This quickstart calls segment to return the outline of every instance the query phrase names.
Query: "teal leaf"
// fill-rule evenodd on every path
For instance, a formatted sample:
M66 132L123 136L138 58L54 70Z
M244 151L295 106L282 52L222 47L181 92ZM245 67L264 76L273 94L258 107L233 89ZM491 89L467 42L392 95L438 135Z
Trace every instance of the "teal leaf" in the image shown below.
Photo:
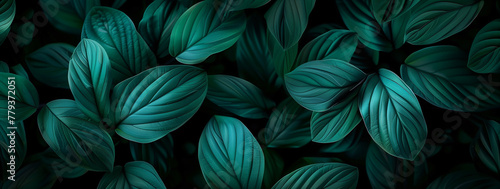
M333 106L333 108L325 112L313 112L310 123L312 139L312 141L319 143L329 143L336 142L343 139L345 137L360 123L362 119L359 113L358 102L358 91L350 93L344 100Z
M305 145L311 141L311 133L309 123L311 115L311 111L305 109L298 104L291 98L287 98L279 104L277 108L272 112L270 116L266 126L263 131L264 137L264 142L268 147L277 148L299 148Z
M348 29L358 34L358 38L361 43L374 50L388 52L394 50L391 42L384 34L381 26L373 16L370 9L369 0L337 0L337 5L342 18Z
M323 34L335 29L345 29L345 27L343 27L337 24L333 23L322 23L324 24L317 25L306 31L305 36L306 37L311 38L315 38Z
M298 43L297 43L289 48L288 49L284 49L279 43L280 42L273 37L272 37L270 32L268 30L267 39L267 43L271 53L272 61L274 65L277 74L283 79L284 75L288 73L298 66L298 65L295 64L295 60L297 56L298 52Z
M305 166L294 171L288 174L279 180L273 187L273 189L290 188L344 188L355 189L357 185L359 172L357 168L353 166L341 163L317 163L311 165Z
M262 91L254 85L247 81L240 78L228 75L210 75L208 78L208 90L207 99L219 106L237 115L245 118L256 119L265 118L269 117L268 110L275 106L275 103L271 100L264 96Z
M9 73L10 71L8 64L3 61L0 61L0 72Z
M393 188L421 188L426 187L422 184L426 183L428 174L429 173L425 156L421 155L414 161L410 161L394 157L386 153L375 144L370 143L366 157L366 170L371 185L374 189Z
M100 6L100 0L72 0L70 3L72 4L75 10L80 17L81 18L85 18L88 12L90 12L91 9L96 6Z
M58 179L65 178L77 178L87 173L87 169L82 167L77 164L78 159L73 158L74 154L65 154L64 159L58 156L52 149L49 148L40 154L35 155L37 159L44 163L51 172L55 174ZM67 162L75 162L72 164ZM33 156L30 157L33 158Z
M500 73L500 64L499 66L500 58L500 49L499 45L500 37L500 18L492 21L482 28L476 35L472 44L470 52L469 51L468 67L474 71L480 73Z
M79 35L82 31L82 27L86 14L95 6L100 6L100 0L81 0L63 1L45 0L41 0L40 5L42 9L47 17L48 21L56 28L64 32L72 34Z
M147 144L143 144L132 142L130 142L130 150L132 157L134 161L144 161L150 163L158 172L161 177L166 176L167 172L173 168L169 167L172 165L172 160L174 156L174 143L173 139L171 135L166 135L166 136L152 143Z
M264 174L265 164L264 154L259 144L252 134L241 121L235 118L216 115L210 119L204 129L199 142L198 155L199 161L203 175L208 184L212 188L253 188L257 189L261 188Z
M496 188L500 185L500 181L492 177L473 171L456 171L440 177L435 180L429 185L428 185L427 189L460 189L481 188L485 188L492 189Z
M410 10L410 8L419 2L421 0L390 0L386 1L374 0L370 0L371 2L371 9L375 19L380 23L388 22Z
M406 11L406 13L402 14L395 18L390 22L384 24L384 28L383 29L386 34L387 37L391 40L393 45L395 49L397 49L401 47L406 43L407 39L406 31L407 25L411 15L411 11ZM420 0L415 0L418 1Z
M109 59L105 49L94 40L86 39L82 39L76 48L69 63L68 74L68 80L70 89L80 110L94 121L99 122L105 119L109 119L110 109L110 91L112 87L111 78L111 67Z
M381 69L376 73L368 76L359 93L359 109L368 132L373 140L386 152L396 157L404 159L412 160L417 156L424 145L427 134L427 126L418 100L409 87L394 73L386 69Z
M298 55L295 65L299 65L313 60L334 59L342 60L348 62L351 58L355 51L358 44L357 34L348 30L337 29L333 29L319 36L308 43L304 46Z
M38 125L41 133L44 139L47 143L57 155L71 165L78 165L92 171L112 171L115 155L115 150L113 142L108 133L100 128L96 123L91 121L79 110L76 101L64 99L60 99L47 103L47 106L42 109L38 115ZM72 155L74 159L66 159L68 154ZM75 159L78 161L69 161Z
M318 112L322 112L332 108L336 104L351 91L360 84L362 80L366 77L365 73L347 62L341 60L331 59L319 60L307 62L285 76L285 83L289 93L299 104L307 109Z
M16 170L19 170L26 156L27 150L27 143L26 134L23 122L16 122L13 126L6 121L2 120L0 122L0 158L3 162L0 166L4 171L1 175L0 180L6 180L8 176L12 176L5 170L9 170L12 162L10 158L11 155L14 155L15 159L14 159ZM15 141L14 145L12 145L11 141Z
M126 0L114 0L114 1L111 7L118 9L119 8L125 3L128 1Z
M267 22L268 29L271 35L268 37L273 37L284 50L286 50L296 45L304 32L308 24L309 16L314 6L316 0L277 0L268 10L265 14L265 18Z
M0 72L0 80L4 82L0 82L0 104L5 104L2 106L0 106L0 115L5 115L0 117L0 121L1 120L7 121L7 115L14 116L16 122L24 120L31 116L35 112L38 107L39 103L39 98L38 93L36 89L32 83L27 79L25 77L10 73ZM13 105L15 109L9 110L15 113L13 114L7 112L9 111L8 104ZM14 103L8 103L8 101L14 101ZM8 82L10 82L11 86ZM8 79L13 78L15 79Z
M219 15L210 1L203 1L194 5L183 13L173 27L170 39L169 50L170 54L175 57L180 62L186 64L196 64L202 62L210 56L210 55L218 53L227 49L237 42L246 27L246 20L244 12L232 12L225 16Z
M29 80L29 78L28 74L21 64L17 64L17 65L11 67L12 73L16 74L17 75L21 76Z
M207 93L207 75L202 69L185 65L177 65L173 66L160 66L149 69L114 86L112 99L118 101L115 108L115 122L119 126L115 130L117 134L130 141L141 143L148 143L153 142L161 138L180 127L192 117L197 111L201 105Z
M213 2L214 6L218 6L219 10L223 12L238 11L246 9L251 9L261 7L271 1L269 0L213 0Z
M240 77L254 84L265 91L274 91L283 85L283 80L277 76L270 49L267 44L267 31L264 18L262 16L255 14L248 18L246 29L236 44L236 61L238 68L238 72Z
M0 45L2 44L8 34L10 30L10 27L14 19L16 11L16 5L15 0L0 0Z
M138 31L152 50L156 53L157 56L161 58L169 55L169 50L170 36L172 32L174 26L177 21L183 12L184 12L188 9L180 1L176 0L154 0L148 7L145 11L143 17L140 22L138 27Z
M364 71L366 71L371 70L375 68L375 65L378 65L379 57L379 51L371 50L373 49L368 48L361 44L359 44L352 57L349 63Z
M34 188L41 189L50 189L54 185L57 180L57 178L53 172L49 168L47 165L41 162L35 162L24 166L16 172L16 176L14 181L7 180L3 185L2 189L30 189ZM0 185L1 187L1 182Z
M154 53L152 52L147 44L136 30L132 20L124 13L115 9L107 7L94 7L87 15L83 26L81 38L88 38L97 41L106 51L111 63L113 83L117 83L127 78L137 74L145 70L149 66L156 66L156 59Z
M276 182L280 179L283 172L284 166L284 161L282 157L277 153L271 149L267 148L262 148L265 158L265 168L263 182L263 188L271 188L274 184Z
M74 51L75 47L71 45L63 43L53 43L44 46L28 55L25 60L29 70L36 79L41 82L49 86L59 88L69 89L68 76L67 78L68 72L69 62Z
M500 174L500 124L494 121L485 121L483 126L480 129L475 138L471 144L471 148L470 149L472 156L474 160L483 164L489 169L495 173Z
M112 189L135 188L145 188L166 189L166 187L158 174L152 165L146 162L140 161L127 162L124 166L118 166L114 167L112 173L106 173L101 179L97 188L100 189Z
M327 153L342 153L350 151L355 149L360 142L361 139L363 135L363 132L359 130L353 130L346 136L342 139L336 142L334 142L325 146L320 149L320 152Z
M315 164L322 163L335 163L333 162L342 163L344 162L341 159L333 157L301 157L301 158L292 163L290 166L288 166L285 172L287 174L288 174L302 167Z
M417 95L434 105L443 108L458 111L465 111L469 112L482 111L500 106L500 92L490 83L491 77L475 73L467 68L467 53L454 46L432 46L415 52L407 57L405 64L401 65L401 77Z
M471 24L472 22L479 13L484 3L482 0L459 0L451 1L429 0L422 0L411 9L411 13L406 31L408 43L415 45L427 45L438 42L455 34L461 31Z

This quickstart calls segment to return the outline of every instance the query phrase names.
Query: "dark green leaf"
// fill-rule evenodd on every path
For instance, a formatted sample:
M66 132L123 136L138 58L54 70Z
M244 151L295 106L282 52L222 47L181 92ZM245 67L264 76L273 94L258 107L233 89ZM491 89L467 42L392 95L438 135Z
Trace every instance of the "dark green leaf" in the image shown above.
M166 189L166 188L160 177L152 165L146 162L140 161L127 162L124 166L117 166L113 168L113 172L105 174L99 182L98 189L114 189L137 188L145 188Z
M113 142L111 138L107 132L99 128L97 123L90 121L78 108L76 102L72 100L61 99L49 102L38 114L38 125L41 133L44 139L47 143L61 159L65 160L70 165L78 165L87 169L95 171L111 171L112 169L115 157L115 150ZM66 158L68 155L72 155L74 159ZM75 159L78 161L69 161Z
M288 174L302 167L314 164L321 163L343 163L343 161L341 159L332 157L303 157L294 162L289 166L288 166L286 172L285 170L285 174Z
M49 148L40 154L37 158L44 163L49 170L53 173L60 179L63 178L77 178L84 175L88 170L82 167L78 164L79 159L72 156L75 154L65 154L64 159L61 159L53 150ZM67 162L73 162L71 164ZM30 157L33 158L33 156Z
M0 104L4 104L0 108L0 115L5 115L0 117L0 121L1 120L7 121L7 115L15 116L15 121L21 121L26 119L32 115L36 110L38 108L39 102L38 92L34 86L29 80L22 76L16 75L11 73L7 73L1 72L0 75L0 84ZM9 110L15 113L8 114L9 109L8 106L8 101L14 100L16 104L9 103L9 105L12 105L16 108ZM15 79L8 79L13 78Z
M205 179L211 188L252 188L259 189L262 184L264 174L265 158L262 150L257 141L243 123L237 119L230 117L218 116L216 115L208 122L204 129L199 142L198 153L199 162Z
M362 44L358 44L358 46L353 55L349 63L364 71L367 70L373 69L377 64L378 66L379 56L379 51L371 50L373 49L368 48Z
M97 6L100 4L99 0L74 0L70 1L40 0L40 5L43 10L49 21L53 26L61 31L77 35L81 33L84 20L86 14L90 11L92 7Z
M326 188L330 189L341 188L347 188L352 189L356 188L358 180L358 169L353 166L341 163L317 163L300 168L289 174L288 174L278 181L273 187L273 189L290 188Z
M225 16L219 15L217 11L211 3L211 1L203 1L194 5L182 14L174 26L171 35L169 47L170 54L175 57L179 62L187 64L196 64L202 62L211 55L225 50L232 46L239 38L244 31L246 26L246 20L244 12L232 12Z
M117 9L121 7L127 0L114 0L113 5L112 3L112 7Z
M0 61L0 72L9 73L10 71L8 64L3 61Z
M388 153L396 157L404 159L412 160L417 156L424 145L427 134L427 126L418 100L409 87L394 73L386 69L381 69L376 73L368 76L359 93L359 109L363 118L366 127L373 140L383 149Z
M40 189L49 189L53 186L57 179L56 175L47 167L47 165L41 162L36 162L27 165L20 169L16 173L15 181L6 181L3 185L2 189L31 189L35 188Z
M388 22L410 10L410 8L419 2L421 0L389 0L385 1L375 0L371 0L371 6L372 12L376 20L380 23Z
M298 66L299 65L295 65L295 60L297 56L298 52L298 43L287 49L284 49L274 37L272 37L270 32L268 30L267 35L267 43L271 53L272 61L274 64L275 69L278 76L282 77L286 74L293 70L294 68Z
M494 121L485 121L483 126L481 127L474 140L471 144L471 148L470 149L473 159L483 164L489 169L495 173L500 174L500 124Z
M49 86L53 87L69 89L68 76L68 68L70 59L75 47L71 45L63 43L53 43L44 46L41 48L28 55L25 60L28 67L30 71L37 80Z
M315 38L323 34L335 29L345 29L345 27L343 27L337 24L333 23L325 23L313 27L307 31L306 30L305 37L311 38Z
M10 30L10 27L14 19L14 18L16 11L16 5L15 0L0 0L0 45L1 45L7 36Z
M330 153L341 153L350 151L355 149L359 143L363 135L363 132L359 130L354 130L351 132L346 136L342 139L338 141L331 144L326 145L326 146L321 148L319 152Z
M113 91L112 99L117 101L115 109L115 117L118 128L115 130L117 134L128 140L140 143L148 143L153 142L161 138L180 127L192 117L197 111L201 105L207 93L207 75L202 69L185 65L177 65L173 66L160 66L153 68L147 70L116 85Z
M17 65L11 67L12 73L16 74L17 75L21 76L29 80L29 78L28 74L21 64L17 64Z
M247 9L257 8L262 6L271 1L269 0L213 0L213 6L215 6L223 10L218 10L224 12L237 11Z
M150 163L158 172L161 177L166 176L167 172L171 169L171 163L174 156L174 143L173 139L170 134L152 143L147 144L143 144L132 142L130 142L130 149L132 157L135 161L144 161Z
M298 103L307 109L318 112L322 112L332 108L339 100L361 83L361 81L366 77L365 73L352 65L342 60L330 59L325 60L319 60L308 62L300 66L296 69L285 76L285 83L289 93Z
M404 45L407 39L406 31L407 25L411 15L411 11L407 11L406 13L400 15L392 20L390 23L384 24L385 27L383 28L385 33L388 38L390 38L393 44L394 48L398 49L399 48ZM419 0L414 0L417 1L421 1Z
M27 151L27 145L26 134L23 122L16 122L13 126L6 121L1 120L0 123L0 158L2 163L0 167L3 170L1 175L0 180L6 180L8 176L12 176L5 170L10 170L10 168L13 164L16 170L19 170L26 155ZM11 156L12 154L14 157L14 163L12 163ZM14 144L11 143L14 142Z
M500 19L496 19L485 26L477 33L472 44L470 52L469 51L468 67L474 71L480 73L500 73L500 48L499 44L500 38Z
M100 0L72 0L70 2L79 16L81 18L85 18L88 12L90 12L91 9L96 6L100 6Z
M277 153L271 149L266 148L262 148L265 158L265 168L263 182L263 188L271 188L274 184L274 183L280 179L284 168L284 162L282 157Z
M474 171L456 171L458 172L453 172L446 175L438 178L431 183L426 189L468 189L472 188L491 189L499 188L500 182L496 179Z

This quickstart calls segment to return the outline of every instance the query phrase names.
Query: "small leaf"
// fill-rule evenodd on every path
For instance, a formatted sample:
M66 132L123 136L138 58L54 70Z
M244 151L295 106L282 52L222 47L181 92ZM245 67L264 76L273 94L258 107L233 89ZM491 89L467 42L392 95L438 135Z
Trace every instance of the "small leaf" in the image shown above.
M480 173L473 171L456 171L440 177L433 181L426 189L440 189L447 188L459 189L482 188L488 188L492 189L497 188L500 184L500 182L496 179Z
M113 168L113 172L105 174L99 182L98 189L111 189L134 188L145 188L166 189L166 188L160 177L152 165L146 162L140 161L133 161L125 164L125 166L117 166Z
M43 138L59 157L71 165L77 165L93 171L111 171L112 169L115 157L115 150L113 142L108 133L98 127L97 123L91 121L79 110L75 101L63 99L47 102L47 106L42 109L38 115L38 125ZM68 154L72 155L74 159L65 159ZM72 162L67 162L75 159L78 161Z
M0 166L4 171L1 175L0 180L6 180L8 176L12 176L5 170L10 170L11 163L15 166L16 170L19 170L26 156L27 150L27 145L26 134L23 122L16 122L13 126L6 121L2 120L0 123L0 158L3 162ZM9 155L15 155L14 163L13 163ZM11 142L14 141L14 144Z
M438 42L455 34L461 31L471 24L472 22L479 13L484 3L482 0L458 0L452 1L430 0L422 0L412 8L406 31L408 43L415 45L427 45Z
M394 73L386 69L380 69L378 73L368 76L359 93L359 109L364 121L366 127L372 139L385 151L393 156L405 159L412 160L417 156L424 145L427 134L427 126L418 100L409 87Z
M198 153L199 162L205 179L211 188L252 188L259 189L262 184L264 174L265 162L263 152L257 141L243 123L237 119L231 117L219 116L214 116L207 124L204 129L199 142Z
M271 100L264 96L261 90L249 82L237 77L226 75L210 75L208 78L208 90L207 99L219 106L239 116L252 119L268 118L267 110L275 106L275 103Z
M470 151L474 160L482 163L489 169L495 173L500 174L500 124L494 121L485 121L483 126L481 127L474 140L471 144Z
M1 120L7 121L7 115L15 116L15 120L16 122L24 120L31 116L35 112L38 107L39 103L39 98L38 93L36 89L32 83L27 79L25 77L10 73L0 72L0 80L4 82L0 82L0 104L5 104L2 106L0 106L0 115L6 115L0 117L0 121ZM15 109L9 108L8 105L13 105ZM14 104L7 102L13 100ZM9 111L14 112L14 114L7 112ZM8 79L13 78L15 79Z
M8 34L10 30L10 27L14 19L16 11L16 5L15 0L0 0L0 45L2 44Z
M68 80L71 91L80 110L86 115L90 117L93 121L98 122L106 118L111 119L109 118L110 108L110 91L112 87L111 78L111 67L108 56L104 48L95 41L88 39L82 39L76 48L69 63L68 74Z
M474 71L480 73L500 73L500 64L499 66L500 58L500 49L499 45L500 37L500 19L496 19L485 26L477 33L472 44L470 52L469 51L468 67Z
M332 108L342 98L349 92L359 85L366 75L362 71L350 64L344 61L333 59L328 59L326 60L319 60L307 62L285 76L285 83L289 93L299 104L307 109L318 112L322 112Z
M37 80L49 86L54 87L60 88L69 89L68 77L68 71L69 63L70 59L75 47L71 45L63 43L52 43L47 45L46 45L39 49L28 55L25 60L28 67L30 71Z
M209 3L212 1L203 1L194 5L182 14L174 26L172 32L170 39L169 50L170 54L175 57L180 62L186 64L196 64L202 62L211 55L225 50L232 46L239 38L244 31L246 26L246 20L244 12L233 12L223 17L218 14L216 9Z
M185 65L177 65L173 66L160 66L149 69L114 86L112 99L117 101L115 109L115 122L118 126L116 133L126 139L134 142L143 143L148 143L153 142L161 138L180 127L192 117L197 111L201 105L207 93L207 75L202 69Z
M380 23L388 22L410 10L410 8L419 2L421 0L392 0L384 1L374 0L370 0L371 2L371 8L374 16L376 20Z
M352 189L356 188L358 180L358 170L356 167L341 163L318 163L306 166L305 166L296 170L280 179L273 187L273 189L290 188L347 188Z
M132 157L134 161L144 161L150 163L158 172L161 177L166 176L167 172L172 169L171 166L174 155L174 143L173 139L171 135L166 135L166 136L152 143L147 144L143 144L132 142L130 142L130 149Z
M271 149L266 148L262 148L265 158L265 168L263 182L263 188L271 188L274 184L274 183L280 179L284 168L284 161L282 157L277 153Z

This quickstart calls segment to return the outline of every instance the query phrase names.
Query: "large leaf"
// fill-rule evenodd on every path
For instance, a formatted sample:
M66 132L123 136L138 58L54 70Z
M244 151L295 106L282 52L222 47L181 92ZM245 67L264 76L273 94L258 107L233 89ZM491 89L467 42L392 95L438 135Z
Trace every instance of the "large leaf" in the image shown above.
M406 31L408 39L407 38L408 43L415 45L426 45L438 42L459 32L466 28L475 18L479 13L484 3L482 0L456 0L452 1L430 0L422 0L411 9L411 13Z
M374 189L383 188L423 188L427 178L428 172L427 162L424 156L420 155L414 162L393 157L386 153L375 144L371 143L368 149L366 160L366 170L371 185Z
M124 13L115 9L107 7L100 7L99 6L91 9L86 18L83 26L81 38L88 38L97 41L106 51L111 62L113 83L117 83L127 78L137 74L143 71L149 66L156 66L156 59L153 52L152 52L147 44L136 30L132 20Z
M13 126L6 121L1 120L0 123L0 157L2 164L0 167L3 171L0 178L1 180L5 180L9 176L13 176L6 170L10 170L11 165L14 165L16 170L19 170L26 155L27 151L27 145L26 134L23 122L16 122ZM14 160L11 159L11 156L13 156ZM14 140L14 144L10 143Z
M270 109L275 106L275 103L271 100L264 96L261 90L254 85L247 81L237 77L226 75L212 75L208 77L208 90L207 99L219 106L239 116L252 119L256 119L265 118L269 116L267 112Z
M277 153L271 149L267 148L262 148L265 158L265 168L263 182L263 188L271 188L274 184L274 183L280 179L284 168L284 161L282 157Z
M68 76L67 78L69 63L70 59L75 47L71 45L63 43L52 43L47 45L46 45L30 54L26 58L26 63L30 71L37 80L49 86L53 87L69 89Z
M311 115L311 111L305 109L298 104L291 98L287 98L279 104L279 105L272 113L264 130L264 143L269 147L293 148L297 148L301 147L305 145L311 141L311 132L309 126L309 122Z
M170 54L175 57L179 62L187 64L196 64L202 62L211 55L227 49L236 43L236 42L244 31L246 26L246 20L244 12L232 12L224 16L220 16L215 8L211 3L211 1L203 1L194 5L182 14L174 26L172 30L169 47Z
M166 189L166 188L160 177L152 165L146 162L140 161L127 162L124 166L118 166L114 167L112 173L106 173L99 182L98 189L113 189L136 188L145 188Z
M198 153L199 162L205 179L211 188L253 188L257 189L261 188L263 179L265 162L263 152L257 141L243 123L237 119L230 117L218 116L216 115L208 122L204 129L199 142Z
M359 172L357 168L353 166L341 163L318 163L302 167L288 174L279 180L273 187L273 189L290 188L327 188L331 189L338 188L342 188L355 189L357 185Z
M170 37L174 25L177 21L183 12L188 9L178 0L156 0L151 3L145 11L142 19L139 24L138 29L139 32L152 50L155 51L156 55L160 57L160 58L169 55L168 48L169 50Z
M470 149L472 156L476 161L480 162L496 174L500 174L500 124L494 121L485 121L479 132L477 133L476 137L472 143Z
M207 93L207 75L203 70L195 67L184 65L177 65L173 66L159 66L143 72L116 85L113 91L112 99L117 101L116 108L114 106L116 123L119 127L115 130L117 134L129 140L140 143L149 143L157 140L163 137L172 131L177 129L190 119L197 111L201 105Z
M315 1L317 0L277 0L269 9L266 13L265 17L269 31L271 35L270 37L274 37L278 42L281 47L286 50L296 45L304 32L307 26L309 18L309 15L314 7Z
M419 2L421 0L389 0L385 1L375 0L370 0L371 2L371 9L374 16L376 20L380 23L388 22L401 15L408 11L413 6Z
M68 80L71 91L80 110L94 121L99 122L104 119L112 119L109 117L110 111L110 92L112 87L111 74L111 67L108 56L104 48L95 41L88 39L82 39L76 48L69 63L68 74Z
M24 120L31 116L36 110L39 104L38 93L36 89L32 83L25 77L10 73L0 72L0 80L4 82L0 82L0 104L5 104L2 106L0 106L0 115L5 115L0 117L1 121L13 120L17 122ZM8 115L15 117L13 118L8 119ZM8 111L12 111L14 113L8 113ZM12 105L9 109L8 105ZM13 78L15 79L8 79Z
M45 0L41 0L40 5L44 12L47 17L48 21L56 28L62 31L73 34L80 35L85 16L94 6L100 6L100 0L81 0L63 1Z
M38 115L38 125L43 138L56 154L70 165L78 165L89 170L98 171L112 171L115 156L115 150L113 142L108 133L100 128L96 123L91 121L79 110L75 101L63 99L47 102L47 106L42 109ZM73 158L65 158L69 155L73 156ZM75 159L78 161L70 161Z
M0 45L2 44L8 34L10 30L11 23L13 22L16 10L16 5L15 0L0 0Z
M329 110L325 112L313 112L310 123L312 139L312 141L319 143L329 143L336 142L343 139L345 137L361 122L361 115L359 114L358 101L358 91L352 93L347 97L339 103L335 105Z
M500 185L500 181L492 177L473 171L456 171L440 177L433 181L426 189L467 189L474 188L495 189Z
M173 147L174 143L173 139L171 135L168 135L152 143L147 144L143 144L132 142L130 142L130 149L132 157L135 161L144 161L150 163L158 172L161 177L166 176L167 172L171 169L171 163L174 156L174 151Z
M272 61L274 65L276 72L281 78L285 76L284 75L288 73L298 66L298 65L295 64L295 60L297 56L299 43L297 43L289 48L285 49L280 45L278 40L272 36L270 32L268 31L267 37L267 41L268 47L271 53Z
M472 44L471 49L469 53L468 66L470 68L474 71L480 73L500 73L500 46L498 45L500 40L500 19L496 19L489 23L480 30L476 35Z
M285 76L285 83L289 93L299 104L307 109L318 112L322 112L332 108L339 100L361 83L361 81L366 77L365 73L352 65L344 61L333 59L328 59L326 60L319 60L307 62Z
M446 109L461 111L482 111L498 107L500 107L500 91L493 87L489 76L477 74L467 68L467 53L454 46L433 46L415 52L407 57L405 64L401 65L401 77L417 95L434 105Z
M394 49L390 40L385 36L380 25L377 21L373 16L370 9L369 0L337 0L337 5L340 13L344 22L349 29L350 30L356 32L361 43L374 50L388 52Z
M427 134L427 126L418 100L409 87L394 73L386 69L381 69L376 73L368 76L359 93L359 109L364 121L366 127L373 140L383 149L388 153L394 156L404 159L412 160L417 156L424 145Z

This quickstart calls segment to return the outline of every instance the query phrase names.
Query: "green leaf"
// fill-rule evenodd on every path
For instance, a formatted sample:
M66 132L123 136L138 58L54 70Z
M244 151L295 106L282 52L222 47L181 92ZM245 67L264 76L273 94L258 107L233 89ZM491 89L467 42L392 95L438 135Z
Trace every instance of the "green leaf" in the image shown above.
M333 59L328 59L326 60L319 60L307 62L285 76L285 83L289 93L299 104L307 109L318 112L322 112L332 108L336 104L351 91L360 84L362 80L366 77L365 73L345 61Z
M407 26L409 20L411 15L411 11L406 11L406 13L402 14L395 18L390 22L385 23L383 28L384 32L386 35L392 42L394 48L397 49L404 45L407 40L406 30ZM417 0L415 1L419 1L421 0Z
M130 142L130 150L132 157L134 161L144 161L149 163L158 171L159 175L163 177L166 176L167 172L173 168L169 167L172 165L172 160L174 156L174 143L173 139L171 135L166 135L166 136L152 143L147 144L143 144L132 142Z
M367 174L371 185L374 189L383 188L421 188L425 187L424 183L426 183L428 174L427 162L425 156L421 155L414 161L410 161L393 157L386 153L375 144L371 142L366 157L366 164Z
M17 75L21 76L29 80L29 78L28 74L21 64L16 64L16 65L11 67L12 73L16 74Z
M0 72L9 73L10 71L8 64L3 61L0 61Z
M57 179L56 175L49 169L47 165L41 162L35 162L24 166L16 172L16 176L14 181L7 180L3 185L2 189L31 189L35 188L40 189L50 189L55 183ZM0 185L1 187L1 182Z
M10 27L14 19L16 11L16 5L15 0L0 0L0 45L2 44L8 34L10 30Z
M277 148L299 148L305 145L311 141L311 132L309 126L309 122L311 115L311 111L304 109L291 98L287 98L279 104L279 105L271 114L266 126L263 131L264 133L264 142L268 147Z
M296 170L280 179L273 187L273 189L288 188L346 188L353 189L357 187L358 177L359 173L357 168L353 166L341 163L317 163L311 165L305 166Z
M267 31L264 18L260 15L255 14L249 17L246 29L236 44L236 61L238 68L238 72L240 77L254 84L265 91L274 91L283 85L283 80L277 76L270 49L267 44Z
M271 100L264 96L261 90L249 82L240 78L228 75L210 75L208 78L208 90L207 99L219 106L237 115L245 118L256 119L265 118L269 117L268 110L275 106L275 103Z
M471 144L471 149L470 147L471 154L474 160L483 164L489 169L495 173L500 174L500 124L494 121L485 121L483 126L481 127L474 140Z
M0 121L1 120L7 121L7 115L15 116L15 122L24 120L31 116L36 110L39 104L38 93L36 89L32 83L27 79L25 77L10 73L6 73L2 72L0 75L0 93L0 104L4 104L0 108L0 115L5 115L0 117ZM12 105L16 108L9 110L15 113L13 114L7 112L9 111L8 104ZM14 104L7 102L14 100ZM13 78L15 79L8 79Z
M369 0L337 0L337 5L342 18L348 29L358 34L358 38L363 44L372 49L379 51L389 52L393 50L393 47L390 40L384 34L381 26L373 16L370 9Z
M286 50L296 45L304 32L307 26L310 14L313 8L314 8L315 0L278 0L272 5L266 13L265 17L269 31L271 35L268 37L273 37L284 50Z
M174 26L170 37L169 52L173 56L180 62L186 64L196 64L202 62L210 56L210 55L218 53L227 49L237 42L246 27L246 20L244 12L232 12L225 16L219 15L213 5L210 4L211 1L203 1L194 5L182 14Z
M265 158L265 168L263 182L262 188L271 188L274 184L274 183L280 179L283 172L284 166L284 161L282 157L277 153L271 149L267 148L262 148Z
M31 158L36 158L40 161L44 163L51 172L55 174L58 179L65 178L77 178L84 175L88 170L78 165L78 159L73 159L74 154L65 154L64 159L58 156L52 149L49 148L42 153L31 156ZM74 162L71 164L67 162Z
M93 121L98 122L105 119L110 119L110 91L112 87L111 78L111 67L108 56L104 48L95 41L88 39L82 39L80 43L77 45L69 63L68 74L68 80L70 89L80 110L86 115L90 117Z
M433 181L426 189L464 189L477 188L492 189L496 188L500 185L500 181L496 179L480 173L473 171L456 171L440 177Z
M319 36L308 43L304 46L298 55L295 65L299 65L313 60L334 59L342 60L348 62L351 58L354 53L358 44L357 34L348 30L337 29L333 29Z
M13 126L6 121L2 120L0 123L0 158L2 163L0 167L3 171L1 175L0 180L6 180L8 176L12 176L5 170L10 170L11 164L15 164L14 165L16 170L19 170L26 156L27 150L27 145L26 134L23 122L16 122ZM11 159L11 155L14 155L14 163L13 163ZM14 142L14 144L11 143Z
M86 14L95 6L100 6L100 0L78 0L66 1L44 0L40 0L40 5L42 9L47 17L48 21L56 28L64 32L72 34L79 35L82 31L82 27Z
M75 10L81 18L85 18L88 12L90 12L91 9L96 6L100 6L100 0L72 0L70 3L72 4Z
M25 60L29 70L36 79L41 82L49 86L59 88L69 89L68 77L68 71L69 63L70 59L75 47L71 45L63 43L52 43L47 45L46 45L28 55Z
M409 87L394 73L386 69L381 69L376 73L368 76L359 93L359 109L364 121L366 127L373 140L386 152L396 157L404 159L412 160L417 156L424 145L427 134L427 126L418 100Z
M113 168L113 172L105 174L99 182L98 189L111 189L134 188L145 188L166 189L166 188L160 177L152 165L146 162L140 161L127 162L124 166L117 166Z
M376 20L380 23L388 22L410 10L410 8L419 2L421 0L390 0L386 1L374 0L370 0L371 2L371 9L374 16Z
M329 144L325 146L320 149L320 152L327 153L341 153L348 152L355 149L358 145L363 135L363 131L357 130L353 130L346 136L342 139L336 142Z
M78 165L92 171L112 171L115 156L115 150L113 142L111 138L107 132L99 128L98 124L91 121L79 110L75 101L63 99L47 102L47 106L42 109L38 115L38 126L43 137L47 143L61 159L65 160L70 165ZM67 159L68 154L72 155L74 159ZM76 159L76 162L71 161Z
M499 45L500 37L500 18L492 21L482 28L476 35L472 44L470 52L469 51L468 67L474 71L480 73L500 73L500 64L499 66L500 58L500 49Z
M361 122L361 115L359 114L358 101L358 93L357 91L350 94L343 100L339 103L333 106L330 110L323 112L313 112L310 123L312 139L312 141L319 143L329 143L336 142L343 139L345 137Z
M407 83L414 93L421 97L433 105L446 109L471 112L488 110L496 107L500 107L500 91L493 87L499 85L492 82L491 76L477 74L467 68L467 53L454 46L435 46L422 49L408 56L401 68L401 77Z
M97 41L106 51L109 57L111 63L113 83L117 83L127 78L137 74L145 70L148 66L151 67L156 66L156 59L153 52L149 48L147 44L136 30L132 20L124 13L115 9L107 7L93 7L87 15L84 24L81 37L84 38L88 38Z
M297 43L293 46L287 49L285 49L280 45L278 40L275 39L277 38L272 37L270 32L268 30L267 39L267 43L271 53L272 61L274 64L275 69L278 75L283 79L284 75L288 73L298 66L298 65L295 64L295 60L297 56L298 52L298 43Z
M371 50L373 49L368 48L362 44L358 44L358 46L353 55L349 63L364 71L368 71L374 69L376 64L377 65L378 65L379 57L379 51Z
M235 118L216 115L208 122L204 129L199 142L198 153L199 161L203 175L208 184L212 188L252 188L259 189L262 184L265 165L264 154L257 141L242 122Z
M121 7L124 3L126 3L127 0L114 0L113 5L112 3L112 7L117 9Z
M115 122L118 126L116 133L126 139L134 142L143 143L148 143L153 142L161 138L180 127L192 117L197 111L201 105L207 93L207 75L202 69L185 65L177 65L173 66L160 66L153 68L147 70L116 85L113 91L112 99L117 101L115 112Z
M458 0L452 1L430 0L422 0L412 8L406 31L408 43L415 45L427 45L438 42L455 34L461 31L471 24L472 22L479 13L484 3L482 0Z
M161 58L165 57L170 54L168 50L169 48L170 38L174 25L177 21L183 12L184 12L188 9L180 1L176 0L156 0L151 3L145 11L143 17L140 22L138 27L138 31L152 50L156 53L157 56Z
M322 23L324 24L317 25L308 30L305 34L305 37L311 38L315 38L323 34L335 29L345 29L345 27L343 27L337 24L333 23Z
M223 10L218 10L223 12L238 11L246 9L251 9L261 7L271 1L269 0L213 0L213 6L215 6Z

